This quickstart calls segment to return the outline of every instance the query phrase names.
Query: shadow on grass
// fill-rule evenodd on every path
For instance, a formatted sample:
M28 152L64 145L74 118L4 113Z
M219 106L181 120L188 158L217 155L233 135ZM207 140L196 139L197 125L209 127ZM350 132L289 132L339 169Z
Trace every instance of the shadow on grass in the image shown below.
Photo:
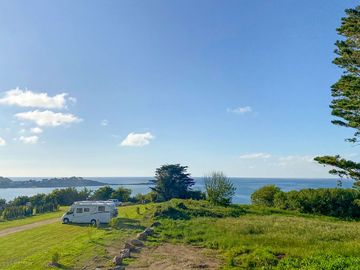
M69 267L59 263L55 264L51 264L47 265L50 267L48 268L57 269L71 270L74 268L70 267Z
M104 230L119 229L139 230L143 230L147 227L140 225L140 221L136 220L127 218L117 218L111 221L111 225L109 224L101 224L98 226L94 226L90 224L82 223L71 223L66 225L69 226L74 226L87 228L89 227L93 227L102 230Z

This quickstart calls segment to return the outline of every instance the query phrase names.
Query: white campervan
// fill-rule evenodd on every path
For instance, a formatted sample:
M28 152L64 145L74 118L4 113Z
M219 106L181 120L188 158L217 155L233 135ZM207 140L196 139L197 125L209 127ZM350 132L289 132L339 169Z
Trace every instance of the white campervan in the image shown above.
M116 205L112 202L106 201L80 201L75 203L70 207L69 211L62 216L62 221L64 224L73 223L90 223L94 225L98 223L107 223L112 219L110 218L116 217L118 213Z

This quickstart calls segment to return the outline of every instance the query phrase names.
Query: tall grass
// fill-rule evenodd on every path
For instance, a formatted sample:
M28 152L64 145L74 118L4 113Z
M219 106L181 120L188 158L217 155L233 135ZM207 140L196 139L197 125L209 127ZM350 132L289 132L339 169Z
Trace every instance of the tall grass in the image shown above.
M165 241L183 243L219 250L225 262L225 269L341 269L349 269L345 267L351 262L360 261L360 223L344 221L331 218L302 215L286 211L268 215L271 209L235 206L237 207L214 207L204 202L181 202L176 200L162 205L160 210L154 211L160 219L162 224L158 231L160 242ZM331 264L336 265L341 268L332 268ZM328 265L321 268L321 264Z

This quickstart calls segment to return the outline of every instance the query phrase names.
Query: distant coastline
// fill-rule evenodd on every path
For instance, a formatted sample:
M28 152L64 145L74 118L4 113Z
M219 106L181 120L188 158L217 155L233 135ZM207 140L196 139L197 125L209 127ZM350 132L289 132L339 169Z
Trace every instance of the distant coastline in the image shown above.
M109 184L92 180L85 179L81 177L58 178L54 178L38 180L31 180L33 179L22 181L14 181L8 178L0 177L0 189L13 188L52 188L75 187L98 186L104 186Z
M38 180L31 179L27 180L15 181L9 178L0 177L0 189L17 188L55 188L78 187L95 187L111 185L153 185L150 181L146 182L136 183L108 183L95 180L91 180L80 177L53 178L49 178Z

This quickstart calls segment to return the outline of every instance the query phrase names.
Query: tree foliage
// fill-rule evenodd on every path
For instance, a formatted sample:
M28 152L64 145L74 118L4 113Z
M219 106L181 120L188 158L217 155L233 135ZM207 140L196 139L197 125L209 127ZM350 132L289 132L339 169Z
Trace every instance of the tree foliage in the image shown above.
M182 166L179 164L169 164L163 165L160 168L156 169L155 176L155 180L151 180L156 186L150 188L155 192L157 196L157 200L161 201L165 201L169 200L173 198L181 198L183 199L191 197L191 188L194 184L194 180L190 176L190 175L187 171L188 166Z
M263 186L263 187L255 191L251 196L251 200L253 204L258 205L270 207L274 207L274 203L275 195L281 191L280 188L274 185L266 185L268 186Z
M132 192L131 190L123 187L120 187L118 188L112 192L111 197L113 199L117 199L121 202L125 202L129 201L130 197L130 196Z
M109 200L111 197L114 191L114 189L109 186L105 186L96 190L93 194L91 198L93 200Z
M218 205L229 205L231 202L233 196L234 196L236 188L234 186L230 179L222 172L214 172L210 174L211 175L205 177L205 186L207 199L212 203Z
M339 40L335 43L336 47L335 53L338 55L332 62L344 70L344 73L338 81L331 88L332 95L333 99L330 106L332 110L332 115L336 117L332 122L333 124L354 129L355 129L354 136L346 140L352 143L357 143L360 139L360 5L355 8L346 10L346 17L342 18L341 26L337 30L338 34L344 37L344 40ZM329 171L332 174L338 175L341 177L347 177L355 180L356 183L360 182L360 163L355 162L344 159L339 156L324 156L315 158L320 164L332 166L336 168Z
M77 190L77 189L73 187L68 187L70 188L61 189L57 189L53 190L51 194L55 197L59 205L68 206L72 204L76 201L80 201L87 200L90 196L92 192L89 189L85 188L81 190Z

